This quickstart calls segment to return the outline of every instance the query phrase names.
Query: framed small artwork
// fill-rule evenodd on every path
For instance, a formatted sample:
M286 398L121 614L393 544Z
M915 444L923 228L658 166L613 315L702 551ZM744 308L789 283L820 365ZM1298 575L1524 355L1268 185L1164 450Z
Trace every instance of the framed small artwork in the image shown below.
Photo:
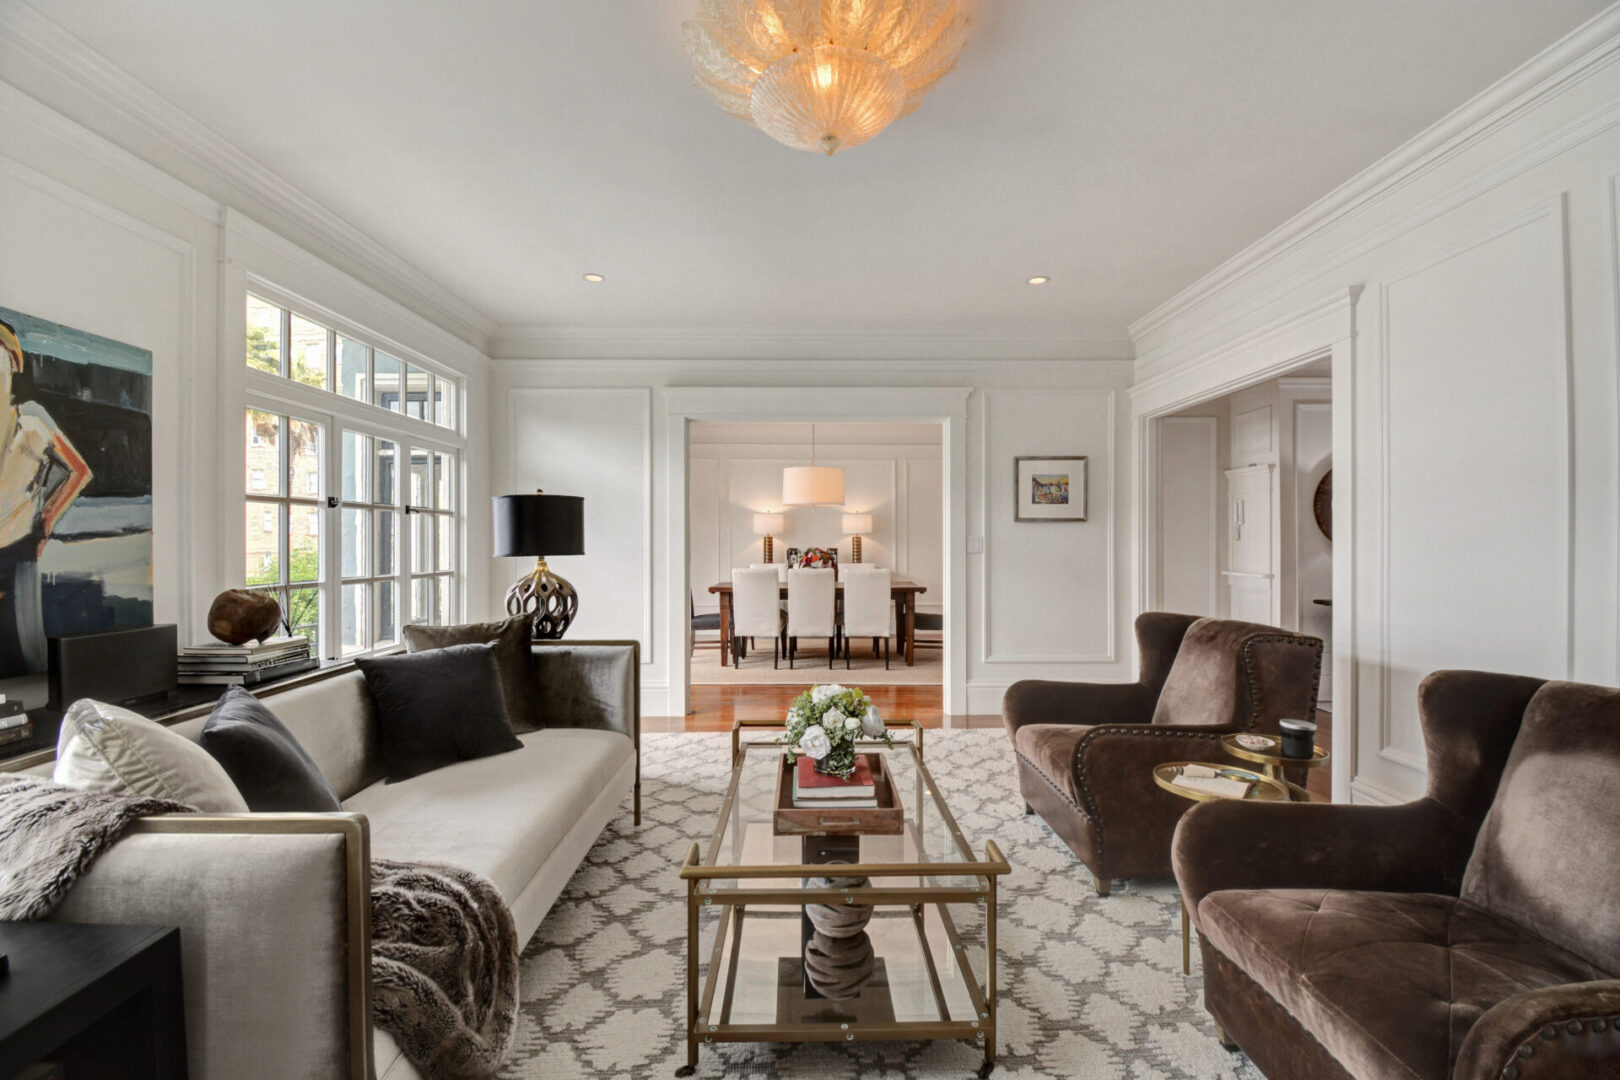
M1015 457L1015 521L1087 521L1087 456L1062 456L1058 457Z
M799 568L802 557L801 549L794 547L789 547L786 552L786 558L788 569L794 569Z

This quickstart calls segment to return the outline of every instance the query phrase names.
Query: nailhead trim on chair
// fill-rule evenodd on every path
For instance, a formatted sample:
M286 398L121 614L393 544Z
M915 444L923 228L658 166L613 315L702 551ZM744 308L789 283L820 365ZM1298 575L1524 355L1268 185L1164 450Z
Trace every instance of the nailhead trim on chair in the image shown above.
M1081 811L1096 823L1096 846L1099 865L1104 861L1104 831L1101 818L1096 809L1096 802L1087 780L1087 770L1080 765L1085 756L1084 751L1091 741L1105 734L1118 734L1164 738L1181 738L1215 743L1228 730L1220 728L1208 733L1172 730L1147 724L1137 725L1122 725L1093 728L1077 743L1074 760L1071 764L1082 796L1090 808Z
M1104 726L1093 728L1076 745L1074 760L1071 764L1083 799L1090 808L1082 811L1096 823L1096 845L1099 864L1104 860L1104 832L1101 818L1097 812L1095 798L1088 783L1086 771L1081 765L1089 742L1104 734L1150 734L1160 737L1181 737L1214 742L1230 731L1225 725L1214 727L1209 734L1170 730L1150 724ZM1243 640L1242 654L1245 675L1253 692L1247 731L1255 730L1264 707L1254 654L1254 646L1261 643L1281 642L1315 647L1316 662L1313 684L1319 690L1320 684L1322 650L1320 640L1312 637L1287 633L1255 634Z
M1612 1018L1600 1017L1578 1018L1563 1022L1563 1033L1568 1035L1603 1034L1611 1025L1620 1031L1620 1016ZM1531 1035L1516 1048L1514 1054L1518 1059L1525 1060L1532 1058L1536 1050L1533 1040L1535 1036ZM1557 1022L1540 1028L1539 1035L1542 1040L1551 1042L1561 1035ZM1501 1074L1504 1080L1518 1080L1520 1073L1518 1066L1511 1060L1504 1066Z

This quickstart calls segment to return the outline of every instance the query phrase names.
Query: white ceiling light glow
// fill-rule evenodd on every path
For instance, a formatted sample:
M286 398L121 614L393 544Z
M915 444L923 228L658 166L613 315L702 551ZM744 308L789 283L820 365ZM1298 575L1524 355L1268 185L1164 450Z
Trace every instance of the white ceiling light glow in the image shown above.
M1027 278L1027 283L1032 286L1038 286L1046 284L1050 280L1048 276L1042 275L1038 275Z
M598 273L585 273L582 278L589 283L601 283L605 281L604 276Z
M961 0L699 0L695 17L684 25L687 49L696 67L696 79L724 110L792 148L829 154L865 143L896 119L913 111L935 83L954 67L970 21Z

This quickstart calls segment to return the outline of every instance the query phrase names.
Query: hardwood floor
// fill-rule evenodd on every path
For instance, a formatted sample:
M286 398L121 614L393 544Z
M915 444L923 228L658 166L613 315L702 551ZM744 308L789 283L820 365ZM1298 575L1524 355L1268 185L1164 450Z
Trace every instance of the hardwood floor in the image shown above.
M685 717L642 717L643 732L697 731L730 731L734 718L779 718L803 688L791 686L693 685L690 696L691 713ZM887 717L916 719L926 728L1000 728L1000 715L946 715L943 710L943 696L941 686L864 686L869 697ZM1330 801L1331 768L1310 769L1306 787L1316 801ZM1332 746L1332 713L1318 710L1318 745Z
M804 687L767 685L695 685L691 687L689 705L691 712L687 717L643 717L643 731L730 731L734 719L741 717L752 719L782 717L793 699L803 692ZM916 720L927 728L1001 727L1000 715L948 716L944 713L942 688L938 686L892 685L875 685L862 687L885 716Z

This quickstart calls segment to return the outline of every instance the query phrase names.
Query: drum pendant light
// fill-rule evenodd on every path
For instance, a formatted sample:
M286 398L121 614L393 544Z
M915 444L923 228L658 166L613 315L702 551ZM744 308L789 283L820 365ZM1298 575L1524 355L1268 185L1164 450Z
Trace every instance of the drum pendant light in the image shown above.
M816 465L815 425L811 423L812 460L810 465L784 468L782 503L788 506L807 506L842 505L844 501L845 477L843 468Z

